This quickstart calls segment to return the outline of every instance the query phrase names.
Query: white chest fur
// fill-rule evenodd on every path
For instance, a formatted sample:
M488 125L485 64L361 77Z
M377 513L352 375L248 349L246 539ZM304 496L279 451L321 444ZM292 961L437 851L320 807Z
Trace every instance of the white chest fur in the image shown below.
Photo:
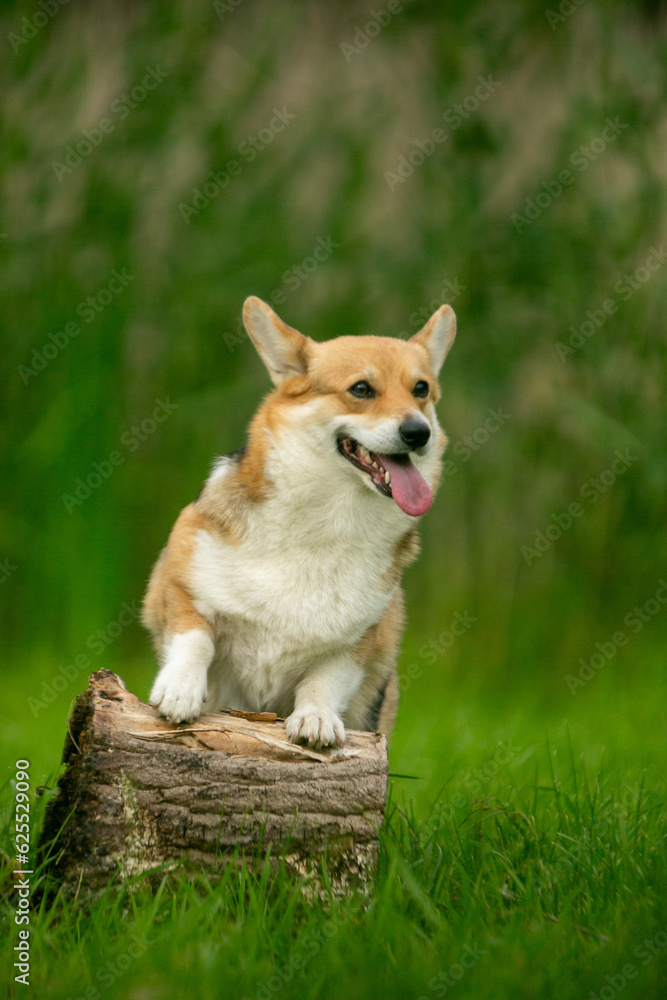
M388 553L376 553L372 558L358 545L338 543L323 539L318 551L294 541L288 550L277 550L269 543L257 552L249 546L236 548L218 540L206 532L199 532L193 564L191 580L198 607L209 619L223 618L258 623L289 645L328 645L342 641L355 642L385 609L389 596L381 589L381 578L389 563Z
M251 508L241 544L231 544L207 531L199 531L191 564L190 587L198 609L215 629L216 657L208 676L213 701L256 709L261 706L290 712L295 686L318 660L349 652L369 628L380 621L394 593L387 579L399 539L416 523L391 500L376 493L336 453L332 430L312 420L313 406L299 410L299 426L293 427L288 441L273 441L266 460L266 473L272 485L270 497ZM231 468L223 463L214 474L222 505ZM429 480L435 475L439 457L435 454L419 461Z
M369 627L381 619L393 595L386 581L398 538L407 530L409 519L396 508L364 493L352 482L355 503L350 505L350 497L338 493L335 501L311 504L308 518L300 505L279 507L277 500L268 502L241 546L229 544L205 531L199 532L191 566L190 583L197 608L215 627L217 656L210 682L218 684L220 699L231 698L247 704L288 705L295 683L317 659L353 647Z

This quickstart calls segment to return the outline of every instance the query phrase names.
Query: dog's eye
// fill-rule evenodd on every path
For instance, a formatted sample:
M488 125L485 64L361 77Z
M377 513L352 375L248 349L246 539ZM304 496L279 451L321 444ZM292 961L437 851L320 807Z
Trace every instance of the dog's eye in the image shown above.
M426 381L420 380L415 384L413 391L413 395L416 397L426 397L429 393L429 386Z
M360 398L367 398L374 397L375 393L371 385L366 380L360 380L350 387L348 391L352 394Z

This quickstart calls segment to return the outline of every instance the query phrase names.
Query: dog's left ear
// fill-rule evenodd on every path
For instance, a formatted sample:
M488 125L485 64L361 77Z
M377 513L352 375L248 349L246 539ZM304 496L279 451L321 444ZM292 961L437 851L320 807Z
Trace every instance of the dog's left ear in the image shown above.
M456 316L450 305L442 305L430 318L422 329L409 340L419 343L426 348L431 360L432 369L437 376L448 353L454 341L456 333Z
M243 311L244 324L247 332L268 370L274 384L278 385L295 375L304 374L307 369L311 340L283 322L277 314L263 301L257 297L251 296L245 300Z

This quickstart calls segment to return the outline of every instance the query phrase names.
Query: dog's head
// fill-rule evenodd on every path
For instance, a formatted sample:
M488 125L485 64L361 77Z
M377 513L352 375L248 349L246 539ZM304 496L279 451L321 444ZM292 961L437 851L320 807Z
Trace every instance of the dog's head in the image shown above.
M328 474L332 474L328 451L340 465L333 474L357 479L375 493L392 500L406 513L414 517L425 513L431 505L445 439L439 427L434 404L439 399L438 374L455 337L456 321L452 307L443 304L431 317L421 331L408 340L377 336L344 336L319 344L285 324L265 302L252 296L244 304L244 324L276 387L265 405L271 412L268 424L275 435L284 430L296 446L306 440L317 449L318 458L326 454Z

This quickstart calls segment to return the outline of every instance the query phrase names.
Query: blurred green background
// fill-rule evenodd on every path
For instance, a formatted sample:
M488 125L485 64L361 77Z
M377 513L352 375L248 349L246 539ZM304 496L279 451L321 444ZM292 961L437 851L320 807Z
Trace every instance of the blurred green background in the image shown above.
M447 780L465 747L494 748L519 719L534 717L536 735L568 716L586 748L609 744L639 763L664 741L663 672L666 608L655 596L667 571L664 524L667 465L664 380L666 286L661 247L665 236L666 46L661 4L532 3L328 3L186 0L167 4L96 2L53 9L29 3L5 5L2 19L4 120L0 238L3 339L1 448L4 492L0 511L1 627L5 647L3 753L31 758L36 780L57 765L69 705L93 668L113 667L145 698L155 669L147 634L121 610L140 601L149 571L179 510L195 497L214 456L239 447L269 380L238 322L244 297L253 293L273 302L285 321L317 339L365 333L409 336L443 300L454 304L459 335L442 375L441 421L450 438L449 464L435 506L423 521L423 556L406 574L409 621L401 663L403 704L392 748L392 767L421 777L406 793L429 796ZM580 669L591 679L572 688Z

